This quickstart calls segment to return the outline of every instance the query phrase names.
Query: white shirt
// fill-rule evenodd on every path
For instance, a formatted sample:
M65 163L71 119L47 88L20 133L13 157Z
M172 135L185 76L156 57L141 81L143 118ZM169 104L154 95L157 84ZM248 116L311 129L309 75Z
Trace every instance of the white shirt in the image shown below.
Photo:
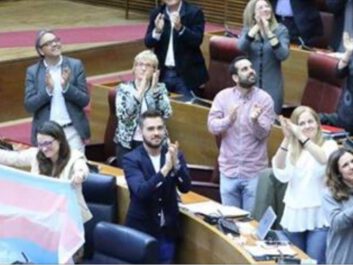
M72 122L68 113L68 112L63 94L64 93L63 89L61 85L62 67L62 62L63 60L61 56L59 62L55 65L48 65L44 59L44 64L51 77L53 80L54 84L54 88L51 94L50 95L52 96L50 110L50 120L55 121L61 125L67 124Z
M149 155L150 158L154 168L155 172L159 172L160 168L160 160L161 156L160 155L156 156L153 156ZM163 210L161 210L160 215L160 225L161 227L165 225L165 216Z
M174 46L173 44L174 38L173 34L174 30L174 26L172 22L171 24L170 36L169 41L168 48L164 65L166 66L175 67ZM161 33L158 33L154 30L153 29L152 36L152 37L158 40L160 39L161 35ZM182 5L182 1L180 1L178 9L176 12L180 14L180 10ZM166 12L170 19L172 13L170 12L168 8L166 8ZM180 36L184 31L185 30L181 30L179 33Z
M290 161L289 154L286 158L286 165L284 169L280 169L276 167L274 161L272 161L274 175L281 182L288 182L288 186L284 198L285 207L281 222L282 227L291 232L301 232L306 230L310 230L324 226L328 226L328 222L324 214L321 206L323 193L325 186L324 181L326 165L320 164L305 148L300 155L295 166ZM338 148L337 143L333 140L324 141L322 147L327 157Z
M290 0L278 0L275 10L275 14L280 16L284 16L291 17L293 16L293 11L291 5ZM304 0L306 1L308 0Z

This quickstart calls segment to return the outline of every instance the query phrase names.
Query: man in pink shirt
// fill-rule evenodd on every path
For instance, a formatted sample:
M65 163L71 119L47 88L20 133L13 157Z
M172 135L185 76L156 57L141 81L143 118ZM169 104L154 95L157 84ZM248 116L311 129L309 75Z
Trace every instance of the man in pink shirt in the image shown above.
M220 186L222 204L236 206L251 211L254 205L257 182L261 171L268 167L267 145L267 141L275 116L273 100L269 94L263 90L254 86L256 82L256 73L247 57L241 56L234 59L229 68L229 71L235 83L234 87L227 88L219 92L214 99L208 118L208 128L211 133L221 137L221 143L218 161L221 175L220 180Z

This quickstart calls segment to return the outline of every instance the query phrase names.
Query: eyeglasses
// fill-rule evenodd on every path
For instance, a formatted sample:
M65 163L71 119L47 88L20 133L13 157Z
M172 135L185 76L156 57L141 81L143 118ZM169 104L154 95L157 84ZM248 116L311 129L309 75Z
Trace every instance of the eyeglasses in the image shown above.
M42 48L46 46L52 46L55 42L55 44L60 43L61 39L58 37L55 38L51 40L49 40L40 45L41 49Z
M137 62L136 65L138 67L154 68L156 67L152 64L150 63L149 63Z
M47 148L48 147L52 145L55 140L56 139L54 139L50 141L46 141L39 143L38 141L37 145L39 149Z

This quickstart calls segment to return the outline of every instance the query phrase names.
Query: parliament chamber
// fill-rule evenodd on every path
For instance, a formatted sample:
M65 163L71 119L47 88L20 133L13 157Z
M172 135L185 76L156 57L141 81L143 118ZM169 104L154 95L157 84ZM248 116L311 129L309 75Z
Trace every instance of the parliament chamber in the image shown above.
M216 140L207 130L207 118L212 98L228 81L222 76L218 76L220 69L225 69L236 52L235 38L224 37L224 31L214 31L205 34L202 46L202 52L209 68L211 78L205 98L204 102L192 103L180 101L177 96L171 94L170 98L174 116L168 121L167 126L170 138L174 141L178 140L190 167L207 171L206 175L193 175L195 181L217 184L213 174L215 169L218 152ZM80 59L84 63L91 99L87 114L89 118L92 134L89 145L100 145L102 149L91 149L102 152L103 145L112 144L112 139L107 139L107 129L111 130L109 123L112 112L109 103L109 98L118 83L131 79L131 65L132 59L137 53L145 48L143 38L129 42L106 43L92 47L70 47L64 50L64 54ZM177 262L182 263L207 264L205 263L219 264L223 263L252 264L256 262L240 243L233 238L224 234L215 227L207 223L195 214L182 210L182 237L180 241L177 256ZM0 60L0 122L7 123L20 119L30 120L30 116L25 110L23 106L25 74L26 68L37 60L37 55L33 55L10 59ZM283 63L282 68L284 76L285 92L284 101L286 106L299 105L305 101L306 97L313 97L307 90L307 83L312 80L309 61L314 52L304 50L296 46L291 46L290 57ZM194 0L189 2L197 4L205 10L206 19L210 22L226 25L226 29L238 31L242 21L242 13L247 1L243 0L204 1ZM129 194L120 169L105 165L98 164L101 174L117 176L118 223L123 223L128 206ZM100 4L116 8L124 7L126 17L133 17L131 10L145 13L149 9L153 7L158 1L145 0L136 1L132 0L104 0ZM274 155L282 139L282 133L280 127L273 125L268 143L268 154L270 158ZM330 101L323 99L332 109L332 104L337 104L340 83L329 76L331 74L328 70L328 82L337 88L334 94L330 95ZM210 200L206 197L192 192L182 197L183 202L200 202ZM324 65L331 65L335 63L335 59L327 59L322 54ZM297 248L298 257L305 259L309 258ZM232 47L230 52L228 48L225 54L221 53L223 45ZM96 1L82 0L76 2L83 2L95 4ZM104 158L111 155L111 149ZM218 189L217 185L208 189ZM222 86L218 83L222 79ZM213 76L219 79L212 80Z

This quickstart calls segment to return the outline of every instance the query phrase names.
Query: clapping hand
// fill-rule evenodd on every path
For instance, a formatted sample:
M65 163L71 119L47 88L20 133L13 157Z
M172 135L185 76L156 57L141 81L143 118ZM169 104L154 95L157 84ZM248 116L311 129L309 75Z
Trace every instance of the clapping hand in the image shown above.
M179 12L172 12L170 16L171 22L173 27L179 32L182 27L180 16Z
M173 167L175 168L179 165L179 161L178 156L179 145L178 141L174 141L176 142L174 144L170 142L169 145L168 152L172 153L171 154L172 159L173 163Z
M155 19L154 24L155 24L155 28L157 33L162 33L164 26L164 14L160 13L159 13Z
M61 78L61 85L63 90L66 89L68 83L71 75L71 71L69 67L65 67L64 69L63 67Z
M159 79L160 72L161 71L157 70L153 72L152 77L151 88L152 88L154 93L155 93L157 89L157 86Z
M344 32L343 35L343 45L346 51L348 51L352 53L353 51L353 37L349 37L351 36L347 33L349 32Z
M177 140L174 144L170 142L168 146L168 150L166 154L166 160L164 165L162 169L161 170L163 175L166 176L173 168L177 168L179 165L178 152L179 144Z
M255 103L252 107L250 111L250 117L253 122L257 121L263 110L261 106L259 104Z
M285 138L289 139L292 135L292 132L288 121L290 121L286 118L284 118L281 114L279 117L279 120L283 134L285 137Z
M231 122L234 122L235 121L237 117L237 113L238 111L239 105L235 105L234 107L230 108L229 113L229 115L228 115Z
M269 21L263 17L261 16L259 16L259 20L258 18L257 23L259 27L262 32L268 32L269 30Z
M301 134L301 131L298 125L295 124L289 120L288 121L287 119L288 127L290 130L292 134L293 135L297 138L299 139Z
M54 88L54 81L49 71L48 72L47 70L45 79L46 85L46 86L49 92L52 93Z
M86 173L85 170L81 169L75 171L72 177L72 182L74 185L78 185L82 184L86 177Z

